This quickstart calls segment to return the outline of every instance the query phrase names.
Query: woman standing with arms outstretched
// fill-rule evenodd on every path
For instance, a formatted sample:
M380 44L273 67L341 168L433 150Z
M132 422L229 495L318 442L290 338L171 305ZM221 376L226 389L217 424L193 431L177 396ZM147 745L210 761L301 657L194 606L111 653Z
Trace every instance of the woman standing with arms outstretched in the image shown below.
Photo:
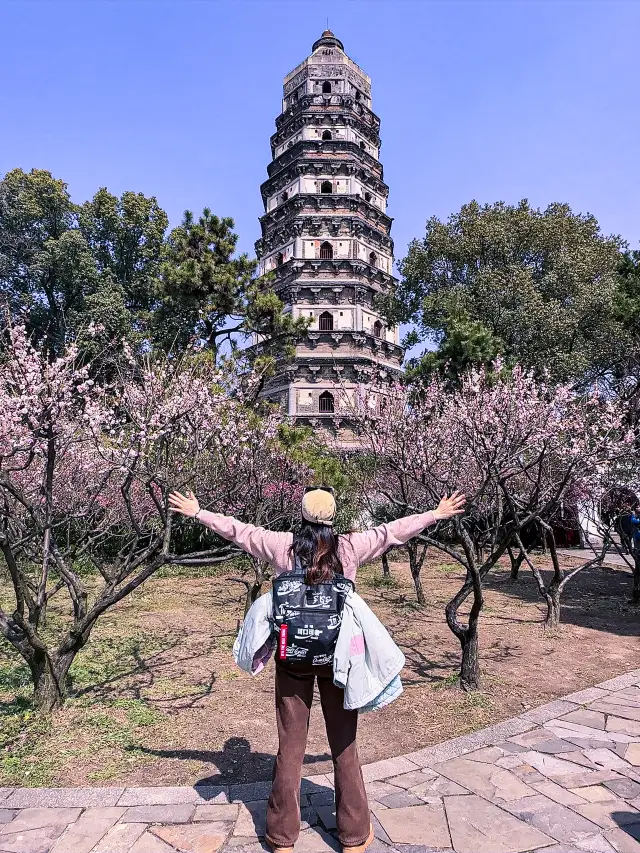
M293 667L277 660L275 680L277 725L279 740L272 790L267 809L266 839L276 853L291 853L300 831L300 786L315 679L318 686L334 768L337 830L340 842L348 853L363 853L373 840L369 808L356 747L358 711L344 709L344 690L334 684L332 665ZM172 493L169 500L173 510L195 519L255 558L270 563L276 575L293 570L297 562L305 569L307 584L326 583L339 574L354 582L358 566L378 558L390 547L404 544L429 526L464 512L465 497L455 492L450 498L445 495L435 510L405 517L362 532L336 535L333 529L336 507L332 489L312 488L304 494L301 507L302 523L296 532L277 532L243 523L232 517L203 510L193 494Z

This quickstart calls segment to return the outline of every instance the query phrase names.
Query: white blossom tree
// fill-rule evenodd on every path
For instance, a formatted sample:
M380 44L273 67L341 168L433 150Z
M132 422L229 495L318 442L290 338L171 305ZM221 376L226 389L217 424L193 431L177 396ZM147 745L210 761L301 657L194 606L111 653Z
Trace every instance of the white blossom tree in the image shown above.
M577 395L567 385L549 386L518 367L507 373L498 363L491 372L471 371L461 377L459 390L451 391L436 377L417 392L398 386L390 391L372 390L379 403L372 408L364 394L353 414L374 461L376 490L381 499L405 513L435 505L442 494L457 489L468 495L467 512L463 517L424 531L421 540L441 550L465 568L465 582L446 607L447 624L462 646L460 682L465 690L479 686L478 622L483 605L483 579L509 549L520 549L533 569L548 606L547 625L556 626L560 618L560 595L568 580L593 560L589 560L565 577L558 561L550 522L564 501L587 498L595 501L610 482L612 467L629 452L630 442L624 434L621 410L595 393ZM553 544L554 575L546 584L524 545L522 531L538 524ZM471 606L466 619L461 616L461 607L471 596Z
M10 608L0 610L0 633L16 648L31 669L37 706L48 711L64 702L68 669L89 638L97 619L143 583L163 565L181 563L202 565L227 560L237 552L227 543L203 548L167 508L168 490L190 487L200 495L203 504L221 512L249 513L270 525L289 523L298 511L292 486L308 476L306 468L287 457L276 437L282 417L274 408L260 416L244 403L241 389L232 375L212 374L198 359L130 361L130 371L108 387L94 385L86 368L78 368L74 349L51 362L31 346L23 328L8 328L0 365L0 546L9 575L14 602ZM46 639L42 629L51 600L66 594L71 618L54 640ZM79 567L90 561L101 583L88 583Z

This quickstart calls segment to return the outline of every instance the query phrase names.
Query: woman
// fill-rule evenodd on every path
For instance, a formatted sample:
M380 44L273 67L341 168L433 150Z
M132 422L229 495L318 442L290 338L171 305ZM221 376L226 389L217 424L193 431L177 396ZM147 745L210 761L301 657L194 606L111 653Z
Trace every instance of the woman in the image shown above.
M277 660L275 677L276 713L279 742L272 790L267 809L267 841L276 853L291 853L300 831L300 785L315 678L318 686L334 767L337 829L343 848L350 853L363 853L373 840L369 808L356 747L358 711L344 709L344 691L333 683L332 665L293 669ZM221 514L202 510L193 494L172 493L169 500L172 509L197 520L253 557L271 564L276 575L293 569L297 557L306 571L308 583L323 583L339 573L355 582L357 567L379 557L392 546L402 545L431 525L464 512L465 497L456 492L449 497L444 496L435 510L405 517L363 532L336 535L332 529L337 506L331 489L313 488L305 492L302 502L302 525L296 533L270 531Z

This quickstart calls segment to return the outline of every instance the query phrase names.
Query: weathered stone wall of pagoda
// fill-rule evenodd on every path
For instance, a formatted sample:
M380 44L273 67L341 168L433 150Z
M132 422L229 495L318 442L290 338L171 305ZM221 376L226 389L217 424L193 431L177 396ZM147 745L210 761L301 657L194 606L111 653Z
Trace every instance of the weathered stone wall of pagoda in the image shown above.
M380 161L379 119L371 110L371 80L345 53L341 42L327 30L314 45L312 54L284 79L282 113L276 120L276 133L271 137L272 161L261 189L265 212L261 219L262 236L256 245L261 273L272 273L273 286L293 315L311 319L308 335L297 344L295 361L283 367L267 386L265 392L284 406L293 417L312 424L340 420L340 414L347 412L357 384L389 381L398 373L403 355L397 329L387 328L373 305L376 296L394 287L391 219L386 213L388 190Z

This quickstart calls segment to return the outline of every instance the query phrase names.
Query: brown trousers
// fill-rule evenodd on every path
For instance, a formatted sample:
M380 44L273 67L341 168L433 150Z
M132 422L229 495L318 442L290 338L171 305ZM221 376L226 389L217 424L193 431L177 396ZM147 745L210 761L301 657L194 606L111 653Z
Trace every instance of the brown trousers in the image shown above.
M277 662L275 680L276 714L279 742L279 747L274 770L273 785L267 808L266 836L268 841L277 847L292 847L298 838L300 827L300 791L302 767L306 746L315 679L317 679L321 702L334 768L337 830L340 842L345 846L356 846L365 843L370 830L370 813L356 746L358 712L345 710L343 706L344 691L333 684L332 666L321 666L293 669Z

